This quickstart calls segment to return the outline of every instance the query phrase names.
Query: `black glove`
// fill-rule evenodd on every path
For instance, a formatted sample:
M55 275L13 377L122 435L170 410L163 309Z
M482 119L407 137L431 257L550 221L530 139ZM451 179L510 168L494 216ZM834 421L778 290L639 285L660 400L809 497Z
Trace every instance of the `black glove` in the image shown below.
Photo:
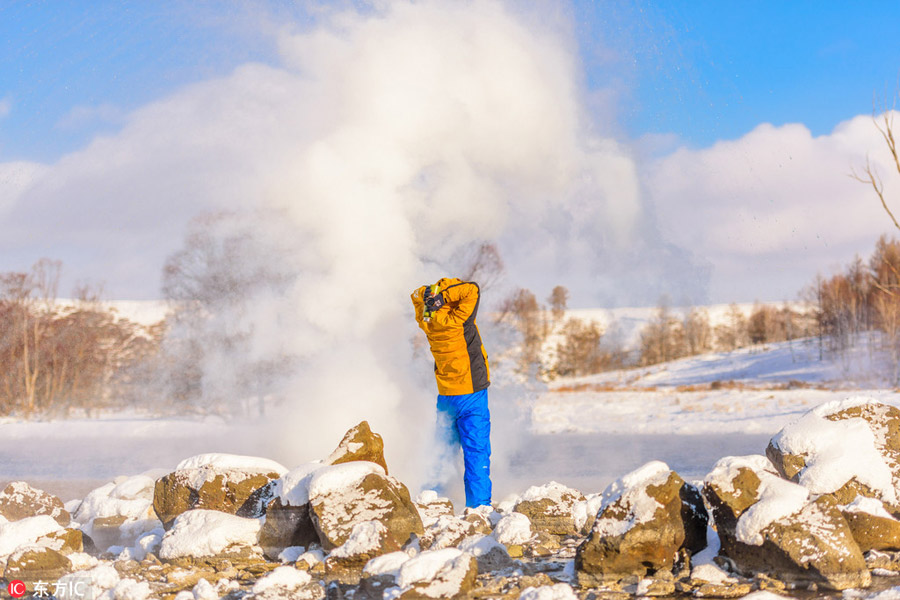
M435 295L431 295L430 289L426 289L424 298L424 302L426 309L430 312L434 312L440 309L444 305L444 301L443 297L441 293Z

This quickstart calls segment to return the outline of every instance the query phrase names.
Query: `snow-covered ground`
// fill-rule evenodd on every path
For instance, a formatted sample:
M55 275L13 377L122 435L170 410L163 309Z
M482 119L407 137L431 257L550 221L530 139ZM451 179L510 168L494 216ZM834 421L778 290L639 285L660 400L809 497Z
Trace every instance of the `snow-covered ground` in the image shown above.
M839 359L820 358L817 340L699 356L652 367L556 381L538 394L530 408L530 430L496 426L495 452L493 468L496 499L554 479L587 492L598 492L615 479L651 460L662 460L687 478L702 478L722 456L763 453L768 440L785 425L820 403L863 394L900 406L900 394L886 384L888 366L879 366L879 354L864 348ZM0 483L21 478L62 496L64 500L76 498L119 475L135 475L151 469L171 469L186 456L212 452L265 456L293 467L292 458L268 452L266 423L229 423L217 418L155 418L134 414L122 414L98 419L28 422L0 421ZM502 402L513 393L492 387L492 402Z

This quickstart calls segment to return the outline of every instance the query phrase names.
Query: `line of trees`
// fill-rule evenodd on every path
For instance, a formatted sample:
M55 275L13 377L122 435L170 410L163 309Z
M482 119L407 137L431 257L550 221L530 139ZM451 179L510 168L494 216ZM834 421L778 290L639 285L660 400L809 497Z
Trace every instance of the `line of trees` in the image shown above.
M32 416L37 414L66 415L79 408L87 411L130 402L138 397L148 363L155 354L163 334L162 325L147 327L119 317L114 311L99 302L99 293L83 285L75 291L73 301L63 304L57 297L61 265L59 261L41 259L29 271L0 273L0 409L0 415Z
M821 339L825 350L840 353L852 348L862 339L860 334L877 331L882 344L889 352L894 365L900 364L900 241L883 235L876 243L874 252L866 263L859 257L831 277L819 277L806 289L806 295L816 307L815 315Z

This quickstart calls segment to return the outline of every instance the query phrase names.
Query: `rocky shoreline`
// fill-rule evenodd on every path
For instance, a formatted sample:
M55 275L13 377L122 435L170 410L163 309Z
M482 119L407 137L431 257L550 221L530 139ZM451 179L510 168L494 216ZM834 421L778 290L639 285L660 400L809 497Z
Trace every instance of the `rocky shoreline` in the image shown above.
M263 458L208 453L185 459L172 473L119 478L68 504L24 482L12 482L0 494L0 564L5 581L22 580L30 590L58 590L57 597L74 597L75 584L90 585L93 598L139 600L150 598L184 600L277 598L386 600L430 598L515 598L551 600L651 597L737 598L751 594L803 596L844 591L844 597L862 598L900 573L900 410L865 397L822 405L786 427L769 442L764 454L722 458L701 482L688 482L662 462L652 461L613 483L601 493L585 494L554 482L529 488L513 501L457 513L449 500L427 490L413 499L405 485L389 474L381 438L364 422L349 430L330 457L289 469Z

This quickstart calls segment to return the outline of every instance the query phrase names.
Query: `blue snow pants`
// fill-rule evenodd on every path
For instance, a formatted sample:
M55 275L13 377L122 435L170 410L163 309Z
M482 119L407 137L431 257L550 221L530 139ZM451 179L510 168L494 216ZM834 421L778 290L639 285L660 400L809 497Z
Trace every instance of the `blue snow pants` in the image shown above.
M451 429L451 434L462 446L465 466L464 481L467 507L474 507L491 504L490 455L490 419L487 389L469 394L457 395L437 395L437 408L447 416Z

